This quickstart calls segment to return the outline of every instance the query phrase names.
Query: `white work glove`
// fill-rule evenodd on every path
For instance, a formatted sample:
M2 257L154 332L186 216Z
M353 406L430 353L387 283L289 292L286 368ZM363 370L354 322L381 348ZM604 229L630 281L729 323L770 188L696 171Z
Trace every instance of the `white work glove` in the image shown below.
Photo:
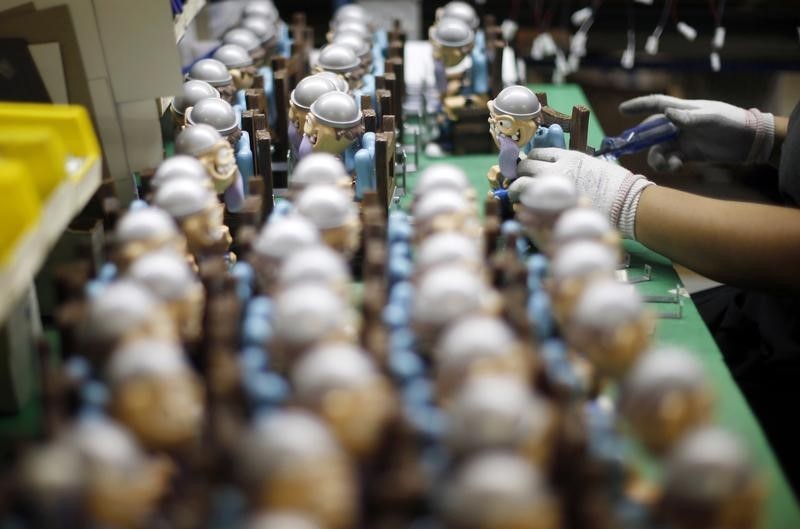
M709 100L686 100L664 95L648 95L622 102L618 109L624 114L663 114L680 129L676 139L651 147L648 156L648 162L655 170L672 171L680 169L685 161L733 163L766 163L770 158L774 142L774 115L754 109L746 110L726 103Z
M573 180L580 194L590 200L592 206L607 216L612 224L621 231L625 238L635 239L635 218L640 196L645 187L655 184L641 175L635 175L620 165L587 155L578 151L555 148L540 148L531 150L525 163L527 173L534 178L544 174L558 174ZM529 182L520 177L509 188L509 195L518 194L521 190L513 189L515 185L522 186Z

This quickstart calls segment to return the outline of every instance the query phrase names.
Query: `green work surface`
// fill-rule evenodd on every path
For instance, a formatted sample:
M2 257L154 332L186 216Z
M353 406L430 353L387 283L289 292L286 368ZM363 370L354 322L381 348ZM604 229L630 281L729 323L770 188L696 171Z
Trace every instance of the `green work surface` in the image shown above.
M696 354L705 367L717 396L716 421L745 440L749 446L758 467L762 469L768 488L765 510L761 526L765 529L800 529L800 509L771 449L766 440L760 427L725 364L720 352L689 296L681 295L682 313L680 319L658 318L655 330L655 340L658 344L680 346ZM651 281L638 284L639 292L649 295L666 295L675 290L680 281L669 260L632 241L626 241L625 248L631 255L630 278L642 274L644 263L652 267ZM480 154L431 158L420 153L418 172L407 175L407 188L412 192L419 172L434 162L452 163L466 171L479 197L485 196L490 191L486 175L489 168L497 162L497 154ZM548 105L561 112L570 114L573 105L589 105L581 88L576 85L546 85L530 85L534 91L544 91L548 97ZM589 125L588 145L598 147L605 134L592 112ZM680 307L674 303L650 303L649 307L656 313L677 313ZM407 205L412 194L408 193L401 203Z

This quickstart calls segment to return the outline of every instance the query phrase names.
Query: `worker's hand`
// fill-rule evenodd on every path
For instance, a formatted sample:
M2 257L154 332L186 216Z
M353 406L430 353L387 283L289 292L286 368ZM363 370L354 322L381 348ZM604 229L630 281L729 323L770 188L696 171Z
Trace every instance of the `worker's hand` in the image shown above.
M746 110L726 103L709 100L686 100L664 95L647 95L620 103L619 109L624 114L663 114L680 129L677 139L650 147L648 162L655 170L677 170L687 161L734 163L764 163L769 160L774 142L774 115L754 109Z
M641 175L635 175L621 166L577 151L554 148L532 149L528 156L526 167L531 176L535 177L545 174L557 174L571 179L575 184L579 192L590 201L592 206L608 216L613 226L617 227L626 238L635 239L635 217L641 192L648 186L654 184ZM510 187L509 194L513 191Z

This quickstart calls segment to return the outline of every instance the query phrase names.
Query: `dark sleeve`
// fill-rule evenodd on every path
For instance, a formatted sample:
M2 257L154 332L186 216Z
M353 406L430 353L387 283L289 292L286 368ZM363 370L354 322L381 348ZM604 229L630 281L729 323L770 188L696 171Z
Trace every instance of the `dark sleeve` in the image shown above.
M782 146L779 168L779 187L781 194L789 205L800 206L800 103L797 104L789 119L787 135Z

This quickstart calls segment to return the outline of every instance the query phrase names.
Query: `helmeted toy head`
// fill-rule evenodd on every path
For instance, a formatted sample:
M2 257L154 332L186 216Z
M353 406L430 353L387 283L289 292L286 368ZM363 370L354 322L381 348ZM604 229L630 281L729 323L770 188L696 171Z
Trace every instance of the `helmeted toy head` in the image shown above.
M275 24L279 22L279 13L273 2L269 0L248 0L244 7L242 12L243 18L252 17L257 17L264 18L272 24Z
M342 30L335 33L333 37L332 43L348 47L354 52L361 62L361 70L356 74L362 76L371 68L373 61L372 49L369 41L367 41L358 33L352 30L344 31Z
M186 109L195 105L199 100L207 98L220 98L220 92L213 86L205 81L197 79L184 81L181 92L174 97L170 107L175 124L182 128L185 124L185 113Z
M237 89L247 89L253 87L254 78L256 71L252 57L244 48L237 44L224 44L215 51L212 57L226 65L232 77Z
M470 229L474 227L475 216L474 205L467 199L463 193L447 188L434 189L413 204L413 211L415 222L415 238L420 241L436 233L445 232L461 232L471 236Z
M224 35L222 40L224 45L231 44L237 45L245 49L253 61L253 64L257 67L263 65L265 57L265 51L262 46L262 42L260 38L250 30L243 27L239 27L228 30Z
M277 41L277 29L275 23L266 18L258 16L245 16L240 23L241 27L250 31L261 41L261 46L264 52L263 62L267 64L276 51Z
M217 193L223 193L235 180L238 174L238 169L236 162L235 153L229 141L218 132L213 126L206 124L197 124L186 128L176 137L175 144L176 154L184 154L193 156L201 162L211 179Z
M302 159L293 170L289 184L293 197L308 187L321 184L338 186L350 193L352 186L352 178L347 172L341 161L331 154L323 152L311 153Z
M321 49L317 62L317 71L329 71L343 77L348 83L351 89L356 88L360 85L360 79L357 74L361 66L361 61L357 55L350 47L340 44L328 44Z
M546 248L549 243L553 225L564 211L578 205L579 195L575 184L567 178L559 175L547 174L535 178L525 187L520 196L520 206L516 213L517 218L524 228L527 234L539 248Z
M285 288L304 283L318 282L329 287L343 296L347 296L350 285L350 272L347 264L339 253L324 245L320 244L299 249L283 260L277 276L277 283L279 288Z
M319 230L326 244L343 255L348 257L352 255L358 247L361 225L357 210L349 195L339 187L321 184L306 188L298 197L296 203L297 212L312 222Z
M166 182L178 178L187 178L198 182L209 187L214 186L204 165L193 156L178 154L165 159L159 165L151 180L151 188L157 189Z
M433 55L435 59L441 60L446 67L451 67L456 65L462 61L470 52L474 44L475 34L473 30L464 22L457 18L449 17L440 19L429 31L429 38L433 47Z
M451 189L461 193L466 193L472 188L468 178L464 170L457 166L449 163L439 162L426 167L419 175L414 190L415 201L419 200L432 191L439 189Z
M293 124L298 132L302 132L305 125L307 115L312 104L321 96L326 93L337 91L336 85L330 77L317 74L303 78L290 93L289 119Z
M541 114L541 105L534 93L525 86L516 85L507 87L500 92L495 98L487 103L490 114L489 119L489 131L497 146L500 147L501 137L509 138L520 147L527 145L532 139L538 127L538 121Z
M191 68L189 72L186 76L187 80L198 80L205 81L216 89L219 93L220 97L230 103L233 99L236 89L232 77L225 64L215 59L208 58L197 61Z
M120 272L125 272L130 264L141 256L151 251L164 250L170 250L183 255L187 250L186 241L175 222L168 213L158 207L149 207L128 211L117 223L113 236L114 244L113 259Z
M341 153L363 133L363 127L361 114L353 98L346 94L338 91L323 94L312 104L307 115L303 131L311 145L313 152L326 152L337 155Z
M606 245L614 251L619 252L621 243L619 233L611 225L608 218L595 209L587 207L577 207L565 211L556 222L552 230L550 253L555 253L560 248L574 241L587 240L598 242Z
M350 89L348 82L341 76L333 72L327 71L321 71L313 74L315 76L324 77L332 81L336 87L337 91L345 93L348 93Z
M367 25L371 24L371 17L364 7L353 3L343 5L337 9L330 24L335 27L345 22L354 21Z
M186 117L187 126L202 124L210 125L222 135L230 140L231 136L236 135L240 131L236 114L231 105L227 102L221 99L214 99L208 98L200 101L194 106L186 110Z
M456 18L466 23L473 31L477 31L480 25L480 20L474 8L469 3L462 1L452 1L444 5L436 14L437 20L444 18Z
M299 215L293 214L286 217L266 223L253 244L251 257L260 289L264 292L271 291L282 262L295 252L303 248L316 245L321 242L319 231L309 220Z
M479 244L473 239L461 233L455 232L444 232L442 233L434 234L424 240L417 250L415 258L417 273L423 273L435 267L445 265L458 264L477 271L483 267L483 255Z

